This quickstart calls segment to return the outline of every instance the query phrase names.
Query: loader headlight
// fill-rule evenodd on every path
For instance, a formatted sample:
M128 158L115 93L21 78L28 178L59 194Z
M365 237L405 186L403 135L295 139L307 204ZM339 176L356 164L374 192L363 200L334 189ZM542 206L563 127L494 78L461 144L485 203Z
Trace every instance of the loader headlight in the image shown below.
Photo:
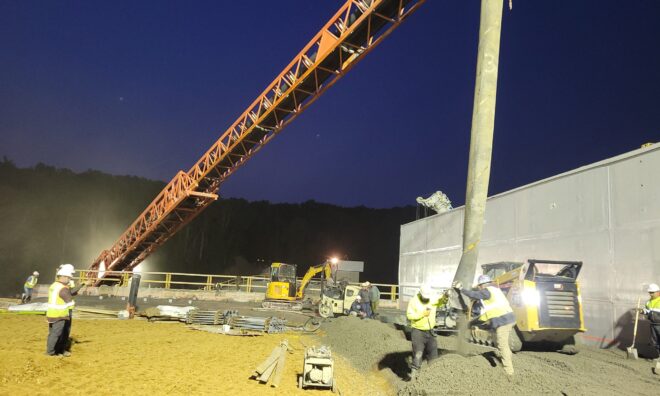
M529 289L527 288L523 290L522 291L521 295L523 303L527 306L536 306L538 307L540 303L540 297L539 292L535 289Z

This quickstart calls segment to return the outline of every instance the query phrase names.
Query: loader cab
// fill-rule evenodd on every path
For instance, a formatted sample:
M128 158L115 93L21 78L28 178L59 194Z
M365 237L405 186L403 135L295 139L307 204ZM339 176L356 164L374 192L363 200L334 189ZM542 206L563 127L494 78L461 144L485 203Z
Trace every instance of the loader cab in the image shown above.
M482 265L483 274L488 276L492 279L496 279L499 278L506 273L508 273L515 270L519 270L523 267L524 263L520 262L507 262L499 262L486 264ZM518 274L512 274L513 276Z
M528 260L528 266L525 275L526 280L541 282L554 282L575 283L582 266L582 262L574 261L560 261L538 260Z

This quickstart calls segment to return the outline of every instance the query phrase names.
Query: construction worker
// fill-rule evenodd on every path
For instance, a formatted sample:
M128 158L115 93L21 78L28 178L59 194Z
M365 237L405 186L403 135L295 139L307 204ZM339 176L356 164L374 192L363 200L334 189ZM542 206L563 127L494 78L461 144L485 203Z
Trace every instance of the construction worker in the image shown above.
M361 288L359 292L359 297L360 295L362 303L364 306L364 310L366 313L368 318L372 318L371 305L371 301L370 294L369 290L370 282L367 281L361 284Z
M447 303L448 296L446 292L441 295L437 294L430 285L422 285L416 295L409 301L406 314L411 326L412 356L411 372L408 380L414 380L417 376L421 367L422 361L425 355L428 362L430 362L438 357L436 336L432 331L435 326L436 320L436 311L438 307L443 306Z
M647 302L643 311L650 323L650 333L652 342L659 356L653 369L654 374L660 375L660 285L652 283L648 286L649 300Z
M470 298L481 301L482 307L478 321L488 327L495 332L497 347L500 353L503 366L507 375L513 375L514 371L512 363L512 354L509 344L509 337L516 320L511 307L507 299L501 290L497 287L488 285L493 281L486 275L481 275L478 279L477 290L464 290L460 282L454 282L453 286L457 291Z
M21 301L22 304L25 304L31 301L33 289L38 283L39 271L34 271L32 275L27 278L24 284L24 293L22 294Z
M376 317L378 313L378 308L380 297L380 292L377 286L371 285L369 285L370 302L372 314L373 317Z
M358 295L354 301L351 305L349 312L349 315L354 316L356 316L362 318L366 317L366 312L364 309L363 305L364 305L361 301L361 297Z
M74 267L70 264L66 264L59 267L56 274L56 281L50 286L48 294L48 304L46 316L49 324L49 332L47 340L47 349L46 354L50 356L63 356L67 357L71 355L67 350L71 325L71 321L72 311L75 303L72 297L71 290L68 286L74 275Z

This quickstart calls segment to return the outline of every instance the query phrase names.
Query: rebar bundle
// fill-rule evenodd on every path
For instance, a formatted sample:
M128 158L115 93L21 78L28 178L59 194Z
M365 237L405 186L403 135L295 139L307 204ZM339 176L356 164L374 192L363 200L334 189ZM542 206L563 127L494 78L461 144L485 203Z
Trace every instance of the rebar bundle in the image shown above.
M187 324L219 325L229 324L229 318L236 316L238 312L234 310L216 311L207 311L199 310L195 309L188 312L186 319Z
M269 333L281 333L285 331L286 327L286 321L287 320L273 317L260 317L238 316L230 317L228 324L234 328L236 328L261 331Z

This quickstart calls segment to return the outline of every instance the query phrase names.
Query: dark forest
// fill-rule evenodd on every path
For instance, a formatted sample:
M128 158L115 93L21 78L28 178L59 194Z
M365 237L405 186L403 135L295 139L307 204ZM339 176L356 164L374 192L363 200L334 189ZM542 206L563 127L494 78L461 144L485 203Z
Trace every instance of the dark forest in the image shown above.
M400 225L415 220L414 206L380 209L357 207L347 208L312 201L296 204L276 204L265 201L251 202L241 199L224 199L220 190L220 199L156 251L145 263L144 271L168 271L198 273L250 275L260 274L273 260L297 264L300 276L308 266L318 264L334 254L343 259L365 261L365 272L361 278L372 282L397 283ZM87 268L103 249L108 249L164 186L163 182L130 176L116 176L94 171L78 173L41 164L28 168L18 168L5 157L0 163L0 216L2 223L0 234L0 295L12 295L19 292L26 277L34 270L40 271L43 279L52 279L57 265L71 262L77 268Z

